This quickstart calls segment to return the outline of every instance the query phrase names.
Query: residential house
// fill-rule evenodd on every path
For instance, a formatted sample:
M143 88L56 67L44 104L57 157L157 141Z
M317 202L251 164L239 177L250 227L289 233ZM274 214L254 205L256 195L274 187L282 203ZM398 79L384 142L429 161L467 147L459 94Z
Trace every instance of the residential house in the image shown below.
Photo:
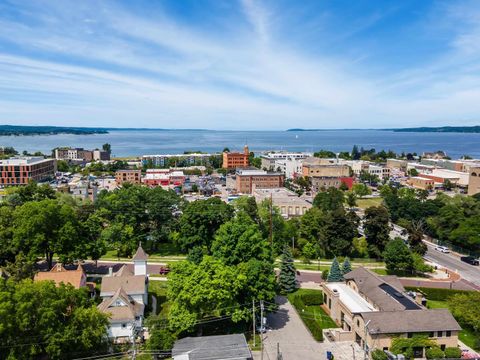
M132 260L134 261L133 272L127 265L123 265L115 274L110 268L109 275L102 278L100 297L102 298L102 303L97 307L104 312L110 314L110 324L108 330L108 336L118 342L131 341L134 334L142 331L144 315L144 308L148 303L148 287L147 264L148 256L140 245L137 250Z
M417 334L424 334L441 348L456 347L458 343L458 334L461 328L448 309L428 309L422 305L421 296L413 297L405 291L398 278L394 276L380 276L365 268L360 267L344 275L345 282L322 283L322 288L324 296L324 309L338 325L339 329L330 330L336 341L355 341L369 352L375 349L388 350L392 345L392 341L396 338L410 338ZM414 348L414 356L421 359L426 355L423 347Z
M54 281L57 286L62 283L67 284L71 284L74 288L78 289L87 286L86 275L82 266L79 264L76 270L68 270L60 263L55 264L50 271L44 271L36 273L34 277L34 282L41 281Z

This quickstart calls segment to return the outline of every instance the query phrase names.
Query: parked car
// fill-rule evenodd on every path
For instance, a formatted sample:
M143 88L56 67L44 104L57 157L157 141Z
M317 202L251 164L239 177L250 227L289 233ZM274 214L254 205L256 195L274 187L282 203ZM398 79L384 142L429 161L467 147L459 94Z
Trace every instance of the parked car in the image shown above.
M159 272L159 274L164 275L168 274L171 270L168 266L161 266Z
M436 249L435 250L439 251L443 253L450 253L450 251L448 247L442 246L438 246L434 248Z
M462 256L461 259L461 261L465 262L471 265L478 266L480 265L480 260L472 256Z

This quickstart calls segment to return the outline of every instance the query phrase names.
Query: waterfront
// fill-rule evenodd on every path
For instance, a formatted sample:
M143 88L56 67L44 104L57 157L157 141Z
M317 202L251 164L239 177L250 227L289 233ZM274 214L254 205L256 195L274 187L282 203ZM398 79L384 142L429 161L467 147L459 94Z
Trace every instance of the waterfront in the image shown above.
M266 150L315 151L321 149L328 149L336 152L343 151L350 151L355 143L359 147L389 150L421 153L425 151L443 150L454 159L466 154L476 158L480 158L480 133L407 133L377 130L289 131L223 131L201 130L112 130L107 134L85 135L73 135L69 134L33 136L0 136L0 146L13 146L20 152L26 150L30 152L41 151L48 154L53 148L61 146L83 147L88 149L98 147L107 142L111 144L113 155L121 157L151 154L182 153L186 151L220 152L227 146L232 150L241 149L246 142L252 151L258 152Z

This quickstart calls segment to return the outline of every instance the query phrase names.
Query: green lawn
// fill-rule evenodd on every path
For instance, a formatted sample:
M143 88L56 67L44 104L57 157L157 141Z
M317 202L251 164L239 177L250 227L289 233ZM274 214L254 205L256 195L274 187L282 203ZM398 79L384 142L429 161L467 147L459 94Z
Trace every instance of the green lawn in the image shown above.
M167 301L167 296L166 298L167 290L167 282L163 281L149 281L149 297L155 296L157 300L157 314L161 315L166 317L168 314L170 305Z
M357 199L357 206L360 208L365 209L369 207L381 205L383 200L383 199L379 197L380 198L371 198L361 199Z

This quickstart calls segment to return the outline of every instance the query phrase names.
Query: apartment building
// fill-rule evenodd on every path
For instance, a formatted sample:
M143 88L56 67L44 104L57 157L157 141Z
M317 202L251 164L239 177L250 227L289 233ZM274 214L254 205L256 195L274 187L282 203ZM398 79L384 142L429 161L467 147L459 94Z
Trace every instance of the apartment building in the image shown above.
M249 149L246 144L243 152L223 152L223 160L222 167L225 169L234 169L248 167L249 165L249 153L250 155Z
M468 195L474 195L480 193L480 167L471 167L470 169L469 178L468 191Z
M243 169L237 169L235 176L236 177L235 181L236 181L235 185L237 193L247 194L251 194L253 190L258 189L263 189L276 188L283 187L284 181L284 175L280 173L269 172L262 170L254 168L245 168Z
M157 168L171 167L204 166L210 165L210 160L212 156L220 156L219 154L199 153L188 153L184 154L169 154L147 155L142 155L142 166L149 166Z
M360 267L344 275L345 282L322 283L322 287L324 299L323 307L340 328L331 331L336 341L355 341L370 353L375 349L388 350L395 338L410 338L415 334L424 334L441 348L458 346L458 334L461 328L448 309L428 309L422 305L422 294L408 294L405 290L396 276L380 276L362 267ZM425 358L425 347L414 348L414 358Z
M276 171L284 173L286 178L293 179L303 175L303 159L288 158L286 159L275 160L273 168L271 171Z
M282 216L287 219L292 217L301 216L305 214L307 210L311 208L312 204L304 199L300 197L295 193L285 188L259 189L258 188L253 191L253 195L258 203L260 203L266 199L271 199L273 206L278 207Z
M53 178L56 170L56 161L53 159L45 159L42 157L18 157L2 160L0 160L0 186L24 185L31 181L42 182Z
M78 148L63 147L54 149L53 154L56 160L62 160L76 162L90 162L94 160L97 161L106 161L110 160L110 152L97 149L93 150L87 150L83 148Z
M117 186L121 186L125 183L137 184L141 184L141 170L119 170L115 172L115 177L117 185Z

